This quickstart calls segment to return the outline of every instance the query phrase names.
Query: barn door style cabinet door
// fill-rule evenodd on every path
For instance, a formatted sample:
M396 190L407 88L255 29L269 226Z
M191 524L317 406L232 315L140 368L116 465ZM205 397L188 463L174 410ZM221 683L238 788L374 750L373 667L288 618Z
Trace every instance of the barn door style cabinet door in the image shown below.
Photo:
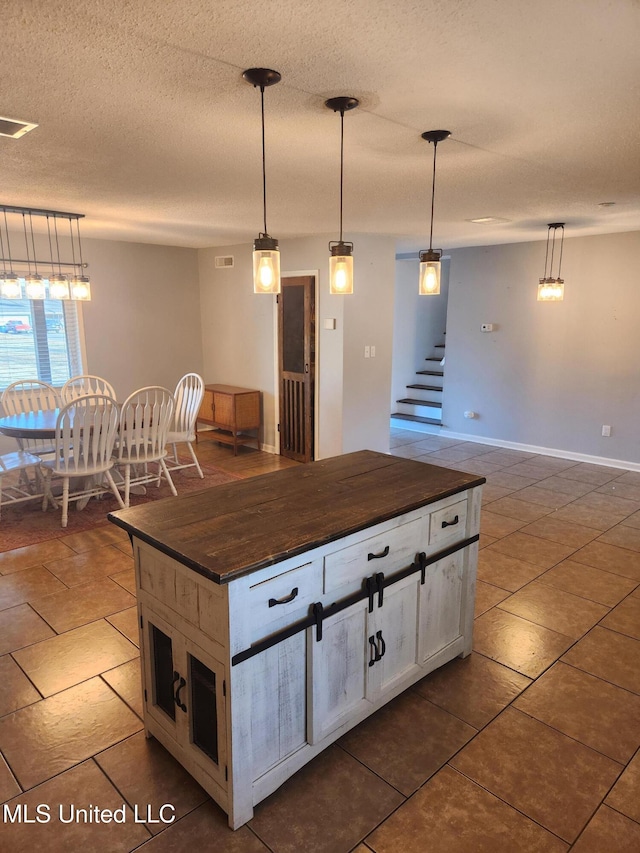
M417 607L419 579L412 576L367 599L357 603L323 622L321 640L317 639L315 628L309 631L310 664L309 681L311 693L310 712L310 743L317 743L356 716L368 715L379 701L391 696L396 685L422 672L418 662L417 641Z
M225 810L234 829L252 818L254 807L326 747L436 667L471 650L482 477L371 452L361 451L172 499L169 520L161 501L111 513L109 518L130 533L134 546L143 674L145 731L159 740Z

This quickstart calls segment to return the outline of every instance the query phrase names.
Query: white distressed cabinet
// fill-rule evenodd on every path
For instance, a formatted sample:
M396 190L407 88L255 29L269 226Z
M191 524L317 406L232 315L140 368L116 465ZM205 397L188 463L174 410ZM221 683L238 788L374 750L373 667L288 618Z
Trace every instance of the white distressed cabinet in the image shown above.
M157 738L228 813L230 826L236 829L252 817L254 806L332 742L440 664L471 651L481 487L483 478L372 452L362 451L191 495L112 513L109 518L130 532L134 547L140 627L146 733Z

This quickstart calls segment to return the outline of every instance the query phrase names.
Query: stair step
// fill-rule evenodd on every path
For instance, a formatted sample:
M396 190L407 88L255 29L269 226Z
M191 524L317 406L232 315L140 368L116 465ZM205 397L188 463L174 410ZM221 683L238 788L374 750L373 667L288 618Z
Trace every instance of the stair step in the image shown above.
M434 348L439 348L443 349L445 348L445 344L436 344L435 343Z
M410 384L405 387L409 389L414 389L428 391L443 391L442 387L430 385L416 383L414 384Z
M399 413L392 413L391 417L400 420L422 423L438 426L442 426L442 421L437 419Z
M435 376L439 376L443 377L445 372L441 371L422 370L420 371L416 371L416 374L421 375Z
M442 357L440 356L436 356L434 357L426 357L425 360L428 361L442 362Z
M441 408L441 401L430 401L414 398L404 398L396 400L396 402L402 404L406 404L418 406L423 406L436 407Z

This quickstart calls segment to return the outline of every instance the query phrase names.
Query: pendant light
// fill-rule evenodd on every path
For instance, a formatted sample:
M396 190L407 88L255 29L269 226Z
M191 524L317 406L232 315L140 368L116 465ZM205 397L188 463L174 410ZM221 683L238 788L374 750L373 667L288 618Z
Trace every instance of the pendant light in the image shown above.
M244 71L243 78L254 86L260 88L261 98L263 196L264 231L254 240L253 253L253 269L254 293L276 294L280 293L280 256L277 239L272 238L267 232L266 199L266 167L265 144L264 97L264 88L278 83L281 79L280 73L271 69L257 68L252 68Z
M430 231L430 242L428 250L421 250L419 254L420 265L419 282L419 295L436 295L440 293L440 278L441 266L440 259L443 251L432 249L432 242L434 210L437 144L450 136L450 130L433 130L422 133L422 138L435 146L434 147L432 189Z
M0 275L0 297L7 299L22 299L22 288L18 276L13 272L12 268L13 264L11 254L10 239L7 221L7 211L3 210L5 230L7 243L7 257L5 257L5 250L1 225L0 228L0 250L2 253L3 271ZM7 260L9 264L7 269Z
M70 282L71 298L75 301L91 301L91 293L90 278L83 273L85 266L83 261L79 225L79 219L76 218L76 225L79 260L77 267L78 272L74 274ZM69 222L71 237L71 242L73 261L74 266L76 266L75 250L73 236L72 221L70 218Z
M548 228L544 276L539 281L537 295L537 301L563 301L564 295L564 281L561 277L561 267L563 250L564 232L564 223L549 223ZM553 277L553 269L555 250L556 234L559 228L561 231L558 269L556 278ZM551 256L549 266L547 267L549 260L549 250L551 244Z
M3 216L6 245L4 241L0 224L0 248L3 270L0 274L0 297L16 299L23 299L22 283L24 279L24 297L30 300L43 300L48 299L66 301L70 299L81 301L91 301L91 286L89 277L85 274L86 264L83 259L79 220L85 216L81 214L5 205L0 205L0 211ZM21 216L24 235L25 258L12 257L7 214ZM49 257L39 256L35 238L34 218L45 217L49 248ZM66 220L69 224L69 236L64 248L71 253L71 259L62 260L58 229L58 220ZM50 267L51 272L46 279L39 272L39 265ZM73 274L63 274L62 267L71 269ZM55 239L55 257L53 249L53 239ZM53 230L50 224L53 218ZM73 224L74 220L76 225L74 232ZM19 274L13 271L15 266Z
M29 211L30 234L31 238L35 271L31 273L31 261L29 251L29 244L26 225L26 218L25 213L22 213L25 239L25 244L27 255L27 262L29 271L25 281L25 294L28 299L33 300L44 300L46 297L46 287L44 279L38 272L38 265L36 255L32 216L31 212Z
M60 264L60 258L56 216L53 217L54 221L55 238L57 251L58 267L58 272L55 272L55 265L54 261L52 239L49 214L46 215L52 273L49 277L49 294L51 299L65 301L70 299L70 288L69 281L66 275L62 274Z
M344 144L344 116L345 112L356 108L360 102L355 98L346 96L328 99L325 103L326 107L336 112L340 112L341 122L340 153L340 224L339 241L331 241L329 245L330 253L330 294L353 294L353 243L343 241L343 188Z

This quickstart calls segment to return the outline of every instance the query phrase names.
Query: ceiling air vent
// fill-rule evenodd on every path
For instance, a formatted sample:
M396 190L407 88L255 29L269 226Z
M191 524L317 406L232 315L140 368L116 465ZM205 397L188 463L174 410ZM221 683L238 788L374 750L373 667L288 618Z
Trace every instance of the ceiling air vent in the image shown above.
M38 124L0 116L0 136L3 136L16 139L21 137L30 131L38 127Z
M215 268L230 268L234 266L234 256L215 256Z

